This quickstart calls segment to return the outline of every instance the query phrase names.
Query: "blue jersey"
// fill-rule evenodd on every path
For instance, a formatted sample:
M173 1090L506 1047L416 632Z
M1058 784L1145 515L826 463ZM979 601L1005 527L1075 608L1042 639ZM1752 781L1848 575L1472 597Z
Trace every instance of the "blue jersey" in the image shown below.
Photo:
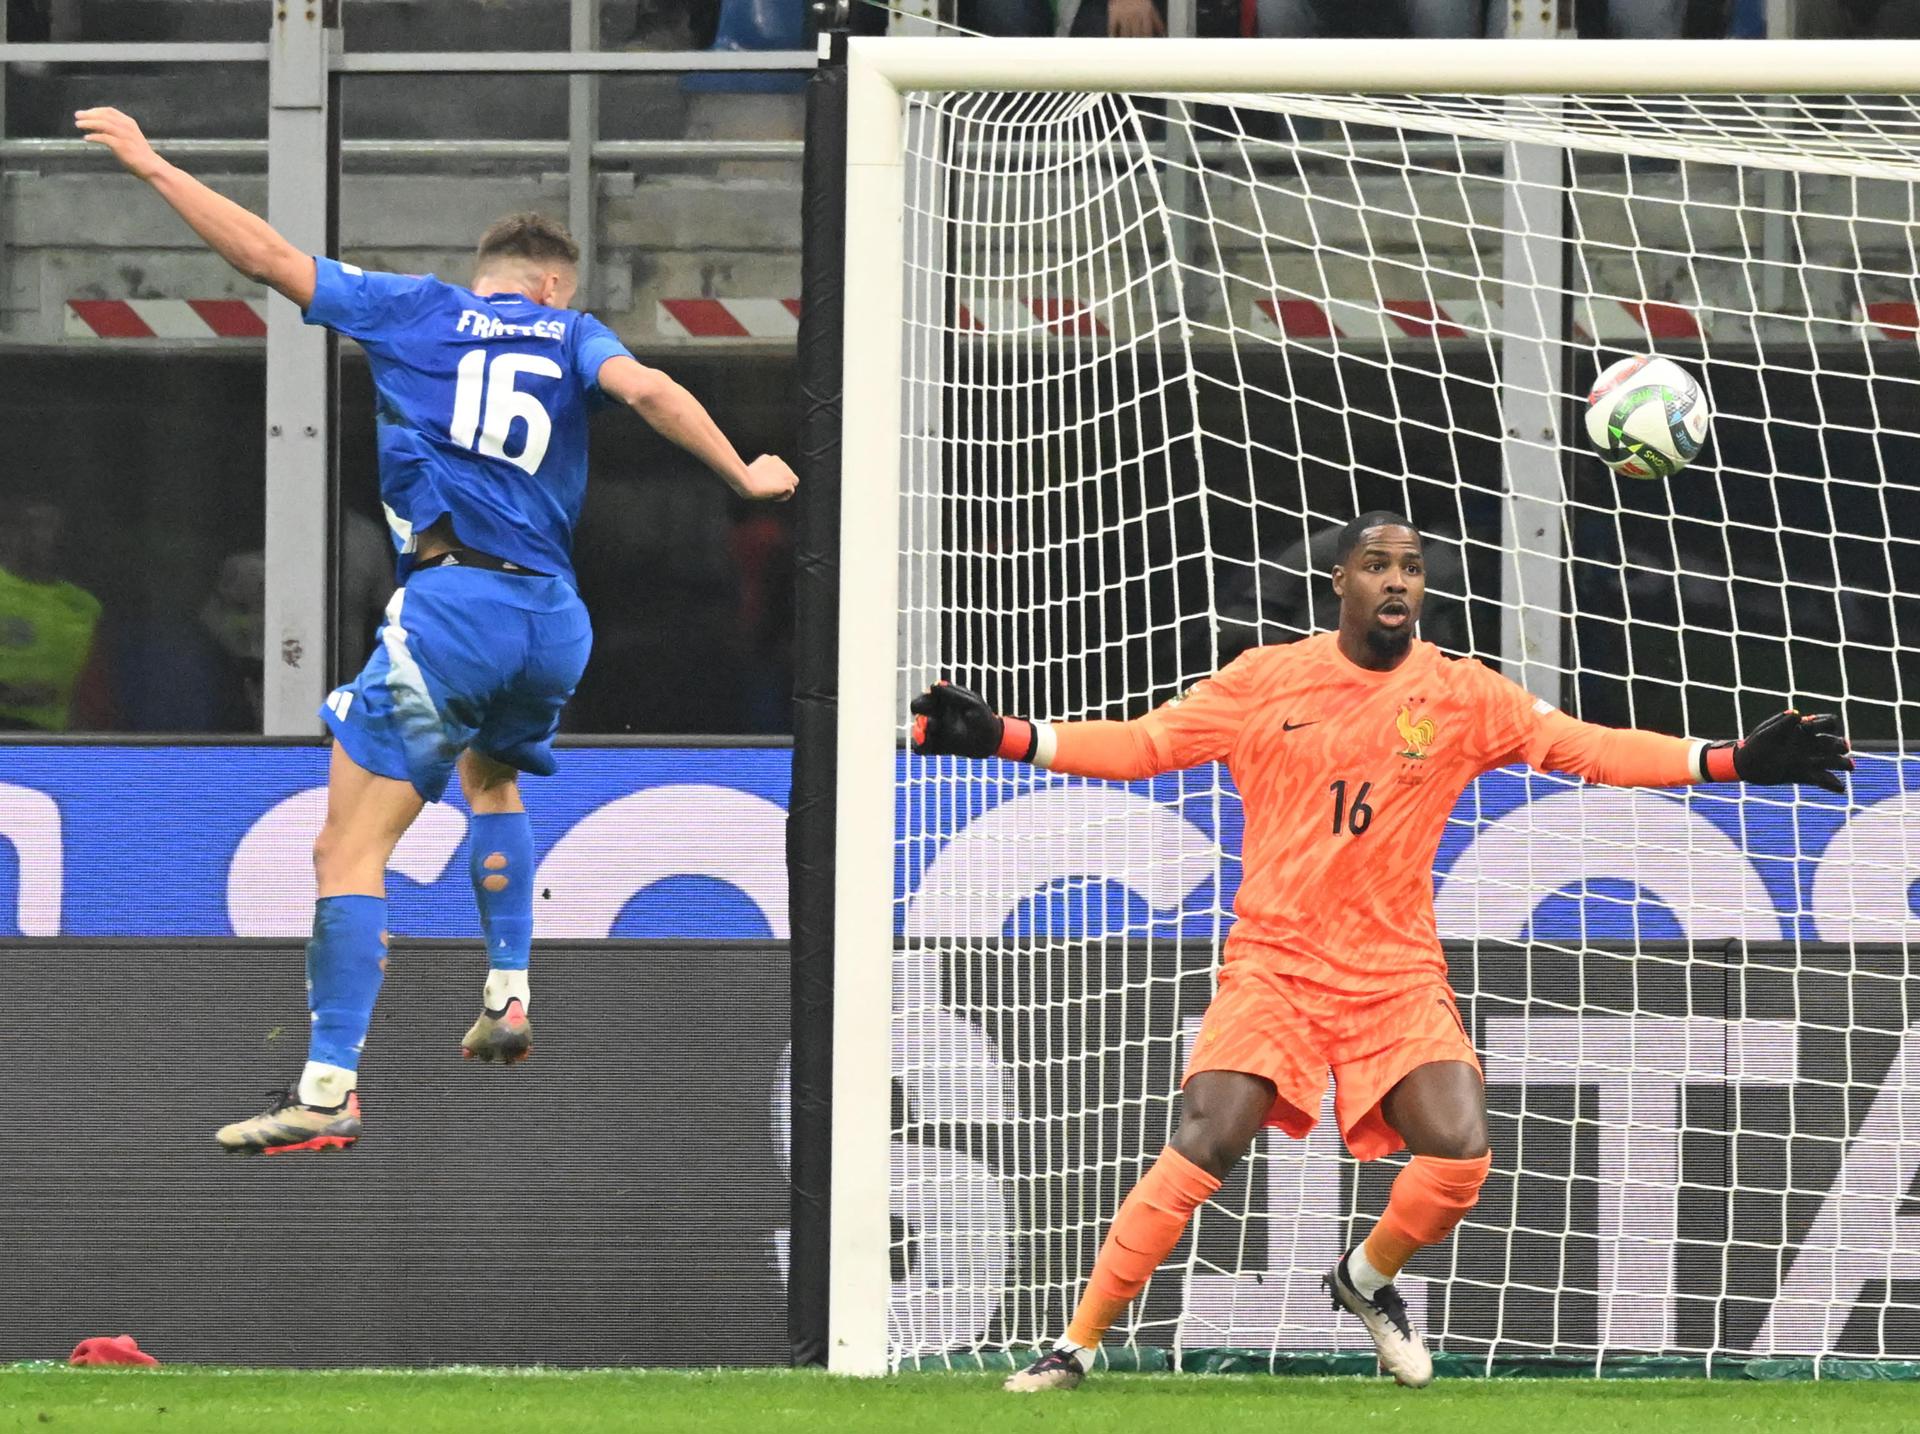
M356 339L367 352L376 389L380 493L399 554L399 577L410 571L417 534L445 516L462 544L572 583L571 546L586 487L588 414L600 400L597 373L608 358L629 352L602 322L578 311L547 308L519 294L480 295L438 279L372 272L322 257L316 259L316 287L305 320Z

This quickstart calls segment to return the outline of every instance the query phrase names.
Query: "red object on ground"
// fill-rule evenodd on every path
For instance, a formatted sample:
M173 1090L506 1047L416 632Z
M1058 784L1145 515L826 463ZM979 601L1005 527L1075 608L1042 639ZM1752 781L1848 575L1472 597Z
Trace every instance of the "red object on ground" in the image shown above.
M70 1364L78 1366L137 1366L154 1367L159 1365L159 1360L141 1350L132 1336L124 1334L116 1337L92 1337L82 1340L74 1349L70 1357Z

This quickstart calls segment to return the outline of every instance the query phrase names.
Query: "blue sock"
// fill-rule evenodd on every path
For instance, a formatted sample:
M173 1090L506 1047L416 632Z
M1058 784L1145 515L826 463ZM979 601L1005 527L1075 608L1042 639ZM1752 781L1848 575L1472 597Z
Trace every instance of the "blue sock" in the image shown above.
M355 1071L385 971L387 901L382 897L347 895L323 898L316 902L313 936L307 947L307 977L311 1022L309 1060Z
M525 971L529 963L533 924L534 843L530 821L525 812L476 815L471 822L469 867L491 970Z

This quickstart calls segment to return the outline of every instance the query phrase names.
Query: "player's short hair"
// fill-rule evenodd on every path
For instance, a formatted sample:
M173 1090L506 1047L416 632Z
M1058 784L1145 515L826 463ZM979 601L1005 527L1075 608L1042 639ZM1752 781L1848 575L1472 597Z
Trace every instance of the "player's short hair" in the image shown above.
M483 267L491 261L505 259L543 264L560 262L577 267L580 256L579 246L564 226L540 213L528 211L508 215L491 224L482 235L476 251L476 264Z
M1385 526L1403 527L1412 531L1417 541L1424 547L1424 536L1414 524L1404 516L1388 510L1373 510L1357 516L1339 530L1334 547L1333 562L1334 566L1344 566L1356 546L1361 542L1368 531Z

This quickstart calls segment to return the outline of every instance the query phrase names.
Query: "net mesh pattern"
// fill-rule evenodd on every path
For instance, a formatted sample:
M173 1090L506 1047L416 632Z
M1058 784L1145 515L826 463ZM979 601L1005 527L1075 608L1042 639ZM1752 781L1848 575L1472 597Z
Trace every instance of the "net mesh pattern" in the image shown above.
M1914 731L1920 535L1913 105L1903 99L967 94L911 96L907 116L900 694L948 677L1005 711L1063 720L1136 717L1253 646L1331 628L1331 535L1360 510L1403 510L1429 538L1428 640L1494 664L1585 720L1729 737L1785 706L1837 712L1866 746L1851 803L1793 789L1630 793L1504 770L1468 789L1440 847L1437 915L1489 1083L1495 1174L1455 1241L1418 1257L1403 1288L1437 1345L1470 1354L1920 1354L1920 1238L1902 1204L1920 1159L1920 1091L1907 1059L1920 776L1897 752ZM1128 786L1078 781L1010 764L902 757L894 1007L894 1356L900 1360L1023 1348L1060 1334L1117 1202L1164 1142L1238 881L1239 801L1224 770L1206 766ZM1354 1349L1365 1336L1330 1312L1317 1280L1383 1205L1394 1163L1356 1166L1326 1119L1305 1143L1270 1133L1207 1208L1113 1339L1175 1348ZM1588 449L1580 419L1592 380L1616 358L1655 351L1696 376L1716 415L1702 458L1667 483L1616 479Z

